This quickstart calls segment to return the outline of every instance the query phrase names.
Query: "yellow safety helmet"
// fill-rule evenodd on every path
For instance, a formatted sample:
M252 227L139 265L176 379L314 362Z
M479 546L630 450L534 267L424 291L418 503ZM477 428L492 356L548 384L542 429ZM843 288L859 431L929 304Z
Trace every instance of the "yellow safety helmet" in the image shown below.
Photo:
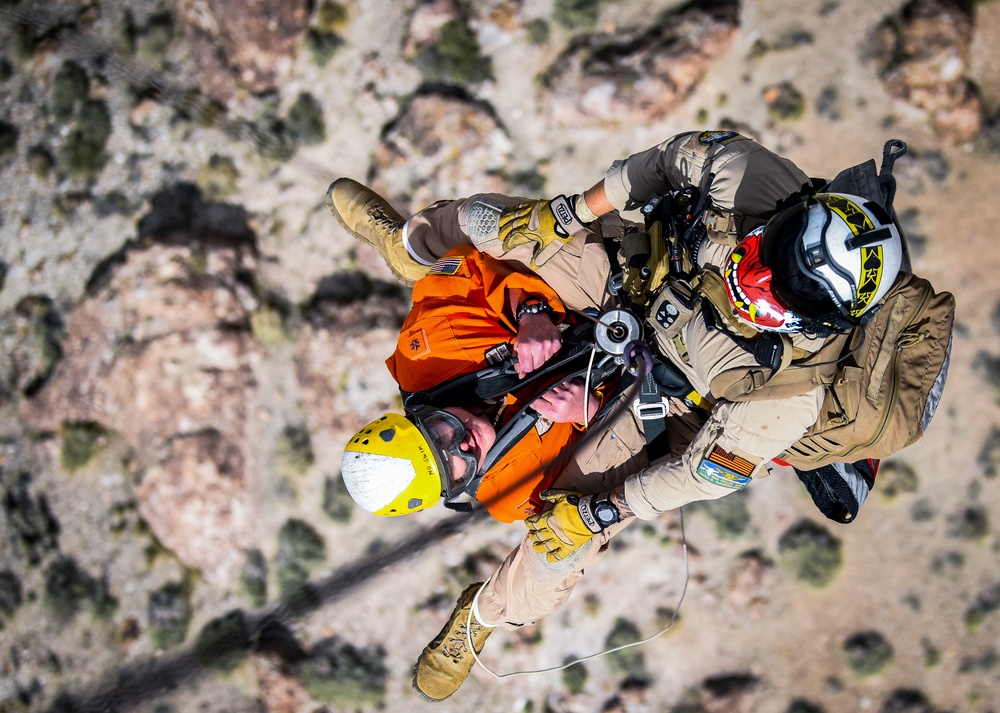
M342 460L342 478L352 498L364 510L381 516L399 516L419 511L432 505L441 497L443 488L440 467L430 444L418 427L402 414L388 413L362 428L346 445Z

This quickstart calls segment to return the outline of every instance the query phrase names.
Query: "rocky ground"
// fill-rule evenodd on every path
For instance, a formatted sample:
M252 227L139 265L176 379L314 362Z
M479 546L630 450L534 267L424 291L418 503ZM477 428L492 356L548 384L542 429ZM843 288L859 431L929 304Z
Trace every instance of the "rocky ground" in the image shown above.
M582 190L612 162L684 129L737 128L821 177L880 154L884 140L901 137L911 150L897 166L898 203L918 272L959 299L952 376L937 417L926 439L883 464L876 490L856 523L839 527L821 518L792 474L780 472L727 499L630 529L559 613L522 632L495 634L483 658L498 674L544 668L658 632L669 623L690 576L678 621L667 635L643 646L556 672L496 679L482 669L438 711L670 711L674 713L984 713L1000 710L1000 538L995 530L1000 466L1000 251L994 245L1000 194L1000 3L951 0L754 0L694 3L587 0L374 1L99 0L57 3L4 0L0 4L0 499L0 711L289 712L420 709L408 686L411 665L466 584L487 574L521 536L520 528L427 512L404 521L379 520L354 509L338 477L342 444L358 427L399 401L383 362L408 306L408 296L370 250L354 244L326 212L325 187L340 174L368 181L406 212L440 199L488 189L542 196Z

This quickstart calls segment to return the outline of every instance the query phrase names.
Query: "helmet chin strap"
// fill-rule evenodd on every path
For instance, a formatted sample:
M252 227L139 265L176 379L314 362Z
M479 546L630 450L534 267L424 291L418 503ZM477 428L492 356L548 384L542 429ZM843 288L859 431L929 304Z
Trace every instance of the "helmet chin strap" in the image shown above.
M801 331L807 335L824 338L837 334L846 334L865 325L878 308L877 307L858 317L848 316L838 311L829 313L813 319L802 319Z

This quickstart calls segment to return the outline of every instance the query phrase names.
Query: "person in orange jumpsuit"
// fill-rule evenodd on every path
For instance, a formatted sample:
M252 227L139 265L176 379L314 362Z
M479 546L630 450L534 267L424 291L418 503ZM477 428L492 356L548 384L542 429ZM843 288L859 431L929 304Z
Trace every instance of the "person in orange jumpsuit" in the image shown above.
M460 497L470 477L483 468L500 432L529 405L540 417L482 473L474 496L496 520L506 522L520 521L543 510L541 492L553 485L564 466L572 447L601 406L601 389L588 390L582 377L566 379L567 374L556 371L485 402L454 406L407 408L407 420L417 427L437 461L437 474L423 480L386 477L386 471L413 473L411 461L397 455L397 442L362 438L386 417L361 430L345 451L343 474L349 491L361 507L378 514L399 515L424 509L436 500L434 489ZM465 244L449 252L414 286L412 308L400 331L396 350L385 362L404 395L430 390L452 379L489 367L489 354L504 350L515 357L516 376L524 378L541 367L562 347L561 326L576 322L556 293L538 276L517 271ZM450 439L456 429L461 433L451 453L439 435L446 432ZM413 428L396 415L389 415L397 431ZM389 446L383 453L373 455L371 443ZM376 457L377 469L367 466Z
M413 289L413 306L401 329L396 350L385 364L403 392L417 392L435 387L447 380L488 367L486 352L506 343L516 358L520 377L534 371L558 350L562 340L558 325L572 319L553 290L537 276L518 272L468 246L461 246L444 256ZM468 446L480 465L495 440L496 432L529 403L542 417L484 474L475 497L499 522L522 520L542 510L543 502L538 494L552 484L559 473L561 456L583 431L583 378L560 384L557 378L543 380L493 403L462 408L448 407L466 426ZM527 301L547 307L517 317L518 309ZM591 418L600 406L600 395L593 392L587 402Z

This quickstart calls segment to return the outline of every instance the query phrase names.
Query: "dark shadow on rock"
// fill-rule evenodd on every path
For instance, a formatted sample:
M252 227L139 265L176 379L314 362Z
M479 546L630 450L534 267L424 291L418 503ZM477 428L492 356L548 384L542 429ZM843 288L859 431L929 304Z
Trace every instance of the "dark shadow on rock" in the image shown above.
M128 240L119 250L97 265L87 283L87 293L92 295L106 285L116 267L124 263L130 250L142 247L152 241L169 245L186 245L199 252L224 247L244 246L257 253L257 238L249 223L249 213L242 207L205 200L200 189L193 184L182 182L164 189L152 199L151 211L139 220L137 238Z
M277 619L269 619L265 617L262 621L261 627L256 640L256 651L277 656L284 663L294 665L306 658L307 654L291 629L284 623Z
M326 326L365 324L371 327L389 326L395 328L401 327L410 308L409 296L400 284L371 278L360 270L342 270L321 279L313 296L303 305L302 316L309 323L317 327Z

